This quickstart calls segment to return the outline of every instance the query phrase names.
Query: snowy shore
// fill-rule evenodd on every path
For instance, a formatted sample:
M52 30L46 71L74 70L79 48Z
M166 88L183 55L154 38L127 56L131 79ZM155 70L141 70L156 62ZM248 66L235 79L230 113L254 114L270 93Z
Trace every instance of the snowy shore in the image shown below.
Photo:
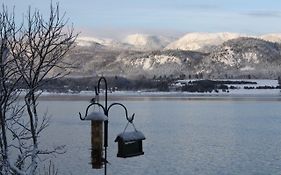
M109 99L121 99L146 98L146 97L153 98L216 98L253 98L257 97L258 98L262 97L281 98L281 89L262 89L256 88L260 86L265 86L276 87L279 85L277 80L246 80L256 82L256 84L228 84L228 86L235 86L235 89L231 89L229 88L226 92L220 89L216 91L208 92L189 92L175 91L165 92L144 90L134 91L113 91L115 92L108 91L108 95ZM64 93L59 93L43 91L41 94L40 99L45 100L89 100L95 96L95 91L83 91L76 93L71 91ZM25 92L23 89L20 96L24 96ZM182 80L182 82L192 81L190 80ZM244 88L251 86L251 89ZM101 92L101 98L104 92Z

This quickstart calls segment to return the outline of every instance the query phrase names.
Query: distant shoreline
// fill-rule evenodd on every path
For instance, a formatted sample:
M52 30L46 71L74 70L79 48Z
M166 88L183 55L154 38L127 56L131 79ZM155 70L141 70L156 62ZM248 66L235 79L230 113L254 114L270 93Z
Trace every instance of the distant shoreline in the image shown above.
M176 92L128 92L124 91L109 93L108 96L109 100L116 101L133 100L131 101L138 100L167 100L171 99L176 100L268 100L281 101L281 92L277 91L271 93L269 92L275 90L268 90L268 93L238 93L198 93ZM40 96L40 100L45 101L90 101L95 96L95 92L88 92L86 93L76 93L78 94L70 93L44 93ZM100 99L102 100L104 94L100 94Z

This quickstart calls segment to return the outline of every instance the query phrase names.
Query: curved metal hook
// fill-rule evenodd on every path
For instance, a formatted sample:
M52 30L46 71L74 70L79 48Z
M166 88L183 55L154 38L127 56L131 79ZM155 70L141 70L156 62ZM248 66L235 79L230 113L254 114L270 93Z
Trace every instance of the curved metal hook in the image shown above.
M105 89L107 92L107 82L105 78L106 77L101 76L103 77L100 77L99 81L98 79L98 85L97 90L99 94L100 92L100 88L101 80L103 80L105 85Z
M94 89L95 87L95 95L98 96L99 94L98 90L97 92L97 87L95 85Z
M134 118L135 114L134 112L129 120L127 117L127 120L131 123L133 123Z
M80 112L79 113L80 120L85 120L86 114L84 118L82 118L82 116Z
M95 92L97 97L100 93L100 89L101 81L103 80L104 81L105 89L105 108L106 110L108 105L107 102L107 97L108 99L107 94L107 90L108 86L107 88L107 82L105 78L105 76L104 78L103 76L99 78L98 83L97 85L99 86L95 87Z
M119 103L113 103L108 107L107 111L109 112L110 108L116 105L118 105L122 107L123 107L123 108L125 111L125 116L128 122L132 123L134 119L135 113L129 118L128 115L127 109L123 104Z
M88 115L88 111L91 106L97 105L103 109L104 113L105 114L106 114L106 110L105 109L101 104L97 103L92 103L86 108L86 112L84 118L82 118L82 116L80 112L79 111L79 116L81 120L85 120L86 116Z

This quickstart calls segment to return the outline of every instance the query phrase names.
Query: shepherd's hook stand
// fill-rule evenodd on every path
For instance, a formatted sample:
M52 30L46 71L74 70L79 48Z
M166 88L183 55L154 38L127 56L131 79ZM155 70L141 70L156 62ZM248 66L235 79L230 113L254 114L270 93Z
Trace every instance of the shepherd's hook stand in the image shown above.
M102 77L98 80L97 87L95 87L95 98L92 99L90 105L86 108L86 112L84 118L79 111L79 116L81 120L93 120L93 118L90 118L95 114L92 114L88 115L89 109L91 107L96 106L100 107L103 111L103 113L105 117L105 119L98 121L102 121L104 124L104 136L103 140L104 154L104 158L102 158L104 165L104 174L106 175L107 173L107 162L108 164L107 157L108 137L108 116L110 109L114 106L119 106L123 108L125 112L125 115L127 122L133 124L133 122L135 114L131 114L133 115L130 117L128 116L128 112L126 107L123 104L119 103L113 103L108 106L108 91L107 82L105 78L106 77ZM103 105L97 101L96 103L96 99L99 99L99 95L101 92L101 81L104 81L105 90L104 94L105 96L104 101L104 105ZM145 139L143 135L142 133L141 140L143 140ZM131 155L134 156L141 155L141 154L134 154L136 155ZM142 150L142 145L141 144L141 148ZM141 149L142 154L144 154L143 153Z

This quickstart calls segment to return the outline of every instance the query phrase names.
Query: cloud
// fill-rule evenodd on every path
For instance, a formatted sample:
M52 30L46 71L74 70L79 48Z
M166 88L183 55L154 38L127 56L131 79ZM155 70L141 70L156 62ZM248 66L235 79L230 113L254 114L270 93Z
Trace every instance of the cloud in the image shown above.
M279 11L253 11L245 14L252 17L263 18L280 18L281 16L281 12Z

